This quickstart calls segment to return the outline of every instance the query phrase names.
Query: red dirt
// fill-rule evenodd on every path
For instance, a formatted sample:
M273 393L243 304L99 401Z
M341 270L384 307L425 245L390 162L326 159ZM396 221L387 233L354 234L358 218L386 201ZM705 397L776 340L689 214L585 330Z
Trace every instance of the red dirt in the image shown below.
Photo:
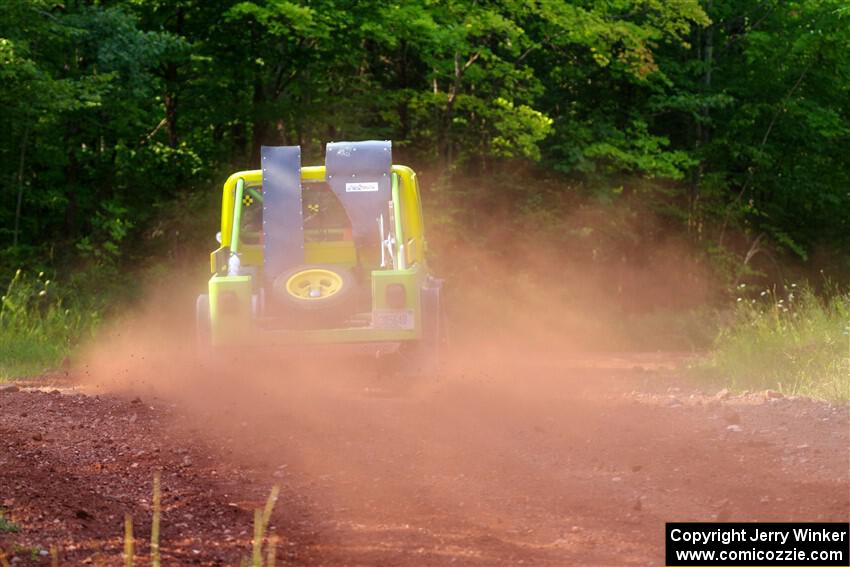
M157 398L165 394L89 395L28 390L0 393L0 506L21 531L0 534L0 548L24 562L50 563L39 551L58 545L62 564L121 564L123 514L130 513L135 520L139 563L148 563L151 477L161 468L163 491L162 544L164 564L236 564L250 552L252 513L276 482L282 489L271 528L280 537L279 564L345 565L661 565L664 522L697 520L850 521L848 409L803 399L771 398L762 393L719 399L699 392L673 371L654 364L659 358L629 356L556 362L523 362L392 389L393 379L363 377L327 379L318 375L239 385L239 395L220 377L211 377L200 396Z

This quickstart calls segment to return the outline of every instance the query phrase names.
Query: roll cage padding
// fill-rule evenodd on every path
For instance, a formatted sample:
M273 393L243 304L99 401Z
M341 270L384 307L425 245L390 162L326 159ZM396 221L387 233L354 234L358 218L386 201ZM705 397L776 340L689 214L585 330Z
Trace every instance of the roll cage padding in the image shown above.
M326 144L326 180L343 206L351 222L353 239L356 245L378 244L380 240L377 222L379 215L385 214L385 227L391 226L386 216L388 209L388 202L392 199L391 182L392 154L390 141L361 141L359 142L334 142Z
M293 266L303 264L305 260L304 247L304 231L302 211L301 170L301 152L299 146L261 146L263 198L263 219L264 275L267 283L271 284L278 275Z

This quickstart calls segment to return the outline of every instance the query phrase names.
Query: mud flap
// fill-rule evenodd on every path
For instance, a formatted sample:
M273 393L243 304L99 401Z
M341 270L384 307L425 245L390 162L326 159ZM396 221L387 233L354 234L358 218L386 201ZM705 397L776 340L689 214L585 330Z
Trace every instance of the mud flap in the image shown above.
M403 343L399 350L399 354L401 358L398 371L402 374L411 375L436 376L443 371L445 364L445 357L448 337L447 333L443 292L444 280L428 276L421 288L421 313L422 337L418 340Z

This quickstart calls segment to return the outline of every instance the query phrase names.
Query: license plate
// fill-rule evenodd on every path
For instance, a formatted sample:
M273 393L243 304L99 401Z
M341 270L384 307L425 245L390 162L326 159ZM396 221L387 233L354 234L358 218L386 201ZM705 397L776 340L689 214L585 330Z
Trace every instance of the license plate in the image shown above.
M413 310L376 310L373 315L373 326L377 328L388 329L398 329L409 330L414 328L414 314Z

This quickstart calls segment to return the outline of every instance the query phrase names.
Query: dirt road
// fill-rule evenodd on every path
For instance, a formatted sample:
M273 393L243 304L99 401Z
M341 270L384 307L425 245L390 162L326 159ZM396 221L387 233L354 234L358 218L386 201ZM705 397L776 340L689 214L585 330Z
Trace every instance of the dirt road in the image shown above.
M0 392L0 506L21 531L0 533L0 549L24 562L50 563L45 551L56 544L63 564L119 564L124 513L135 519L138 561L147 565L151 478L155 469L163 470L163 563L235 564L250 551L252 513L275 483L282 487L271 530L280 537L278 563L314 565L661 565L664 521L683 520L850 520L848 408L762 393L730 397L701 392L659 362L676 362L669 357L631 356L483 364L437 381L418 382L401 388L389 379L330 377L320 372L298 377L250 380L229 375L210 376L189 395L169 393L137 383L122 395L28 390Z

